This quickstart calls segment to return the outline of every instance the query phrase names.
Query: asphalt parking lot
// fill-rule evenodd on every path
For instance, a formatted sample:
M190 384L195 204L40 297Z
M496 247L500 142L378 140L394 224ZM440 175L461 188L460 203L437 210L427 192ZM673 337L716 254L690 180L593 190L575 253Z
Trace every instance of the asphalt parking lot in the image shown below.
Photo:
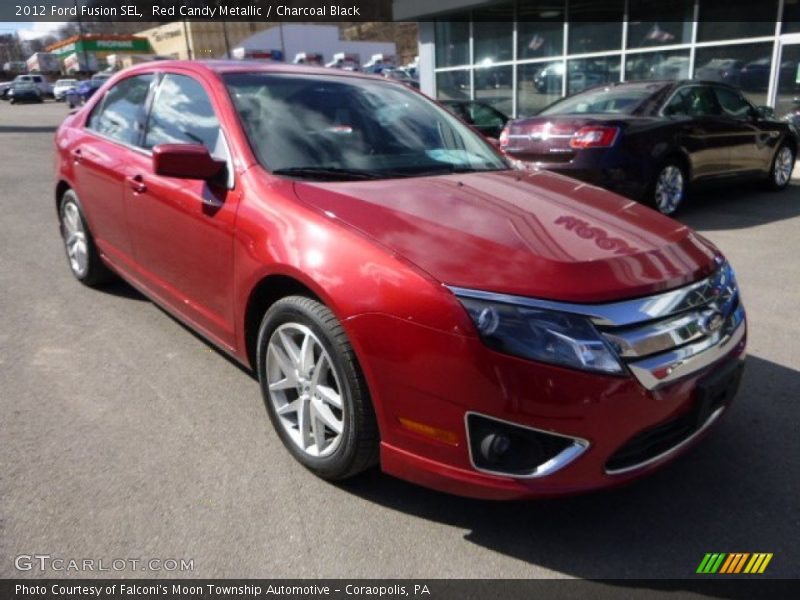
M271 428L256 380L122 282L98 292L82 287L71 277L57 231L52 182L52 132L69 109L53 102L42 105L0 106L0 451L0 577L59 576L66 573L15 570L14 558L21 554L43 554L70 559L161 558L194 559L194 571L182 573L121 571L127 576L254 577L319 577L654 578L691 577L705 552L770 552L775 554L765 577L800 577L800 242L800 181L780 195L739 187L693 198L679 218L717 243L736 267L750 320L749 363L737 403L703 445L651 478L622 489L579 497L535 502L489 503L452 497L410 485L373 471L345 485L331 485L315 478L290 458Z

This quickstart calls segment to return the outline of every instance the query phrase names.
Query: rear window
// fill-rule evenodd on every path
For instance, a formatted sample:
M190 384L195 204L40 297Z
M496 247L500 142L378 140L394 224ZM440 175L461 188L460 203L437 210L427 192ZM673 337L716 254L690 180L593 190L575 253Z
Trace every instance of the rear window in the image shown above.
M574 95L557 102L542 111L540 115L600 114L632 114L648 98L653 94L653 90L642 88L629 88L607 87L605 88L598 88Z

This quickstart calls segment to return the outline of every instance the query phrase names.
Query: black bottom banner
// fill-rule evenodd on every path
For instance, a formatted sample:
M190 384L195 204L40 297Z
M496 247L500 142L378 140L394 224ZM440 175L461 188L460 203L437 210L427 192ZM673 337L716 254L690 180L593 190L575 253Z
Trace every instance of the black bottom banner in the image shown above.
M0 580L0 597L4 600L74 600L91 598L98 600L135 599L162 599L167 600L284 598L289 599L363 599L367 598L472 599L496 598L503 599L633 599L719 598L724 599L800 599L800 582L795 580L745 579L719 578L682 580L607 580L597 581L562 579L540 580L370 580L282 580L254 579L238 580L212 579L196 580L136 579L122 580L80 579Z

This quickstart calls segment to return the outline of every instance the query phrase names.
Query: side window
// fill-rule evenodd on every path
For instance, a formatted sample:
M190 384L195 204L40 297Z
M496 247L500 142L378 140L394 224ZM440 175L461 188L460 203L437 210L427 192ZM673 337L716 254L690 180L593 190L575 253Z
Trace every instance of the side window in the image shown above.
M478 126L490 127L501 127L504 123L503 118L493 109L485 105L477 103L469 105L470 117L473 123Z
M748 101L740 94L727 88L717 87L715 90L718 100L724 114L735 119L746 119L751 116L752 108Z
M121 142L132 145L137 145L142 131L143 109L149 90L153 75L145 74L124 79L110 88L101 102L92 113L89 119L87 127L91 130Z
M693 117L714 116L722 114L716 97L710 88L702 86L691 86L680 90L675 94L665 107L663 113L668 116L689 116Z
M219 122L214 112L210 99L201 84L192 78L184 75L166 74L161 82L152 107L145 136L145 147L150 148L163 143L182 143L203 144L213 156L223 159L228 158Z

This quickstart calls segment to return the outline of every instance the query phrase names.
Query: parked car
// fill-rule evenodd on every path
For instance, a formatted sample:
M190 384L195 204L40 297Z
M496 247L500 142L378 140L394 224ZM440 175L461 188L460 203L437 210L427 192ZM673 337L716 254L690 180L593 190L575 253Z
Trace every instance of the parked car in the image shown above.
M12 104L24 103L29 102L40 103L44 101L42 94L36 85L28 81L15 81L8 92L9 101Z
M571 61L568 64L568 89L580 91L597 85L614 78L619 79L619 71L617 66L615 76L613 69L609 68L603 63ZM561 94L564 71L564 66L562 62L556 62L548 65L537 72L533 80L536 91L547 94Z
M485 103L476 101L466 101L444 100L440 103L449 109L468 124L472 126L485 136L491 138L498 138L509 119L504 113Z
M380 74L384 77L397 81L415 89L420 89L420 84L418 80L410 76L406 70L402 69L396 69L384 68Z
M741 73L745 67L744 61L733 59L715 58L696 68L695 75L695 79L726 83L735 86L739 86Z
M176 61L136 66L119 74L81 109L66 118L56 133L57 167L54 198L70 269L80 282L94 287L114 272L258 375L268 414L288 452L315 474L330 480L348 478L378 462L386 472L439 490L485 498L513 498L570 493L616 485L651 472L689 448L728 408L741 376L747 325L732 267L707 239L646 207L551 173L516 170L485 139L436 103L398 83L354 73L275 64Z
M53 96L53 86L42 74L22 74L15 77L14 82L26 83L30 83L36 86L42 97Z
M13 84L13 81L8 81L4 82L0 82L0 99L4 100L8 100L7 94Z
M93 78L79 82L76 89L77 94L80 99L84 103L90 99L93 95L105 82L109 78L94 78Z
M60 79L55 82L53 91L54 97L56 101L64 101L66 92L71 88L78 86L78 79Z
M534 117L515 121L509 124L500 139L501 147L512 157L598 185L652 205L665 214L672 214L682 205L689 187L717 183L735 178L764 180L769 189L781 190L789 185L798 147L798 133L795 127L755 107L736 89L720 83L691 81L634 82L595 88L558 101Z

